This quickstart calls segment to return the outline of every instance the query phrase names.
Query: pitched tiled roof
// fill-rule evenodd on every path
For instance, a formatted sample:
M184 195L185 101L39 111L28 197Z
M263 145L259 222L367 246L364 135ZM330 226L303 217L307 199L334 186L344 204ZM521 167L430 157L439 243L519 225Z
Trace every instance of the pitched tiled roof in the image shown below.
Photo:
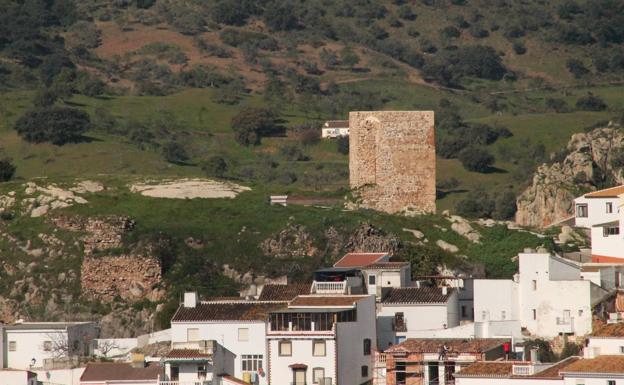
M331 120L325 122L324 127L329 128L348 128L349 126L349 120Z
M418 304L433 303L446 303L449 299L454 289L448 288L447 291L447 295L443 294L442 288L430 287L415 288L409 287L411 288L391 288L382 300L382 303L392 304L393 303Z
M365 266L366 269L399 269L407 265L409 265L409 262L378 262Z
M624 185L620 185L622 186L617 186L609 188L588 193L583 196L586 198L615 198L622 194L624 194Z
M166 358L189 359L193 359L198 358L207 359L212 357L212 355L206 353L202 353L199 349L173 349L166 354Z
M292 307L350 307L354 306L356 302L360 300L369 297L367 296L298 296L288 304Z
M484 339L480 338L476 339L423 339L409 338L400 344L394 345L386 350L387 353L399 352L422 353L435 353L439 352L441 346L447 345L451 352L480 353L486 352L501 345L510 340L504 339Z
M81 382L102 382L107 381L152 380L156 381L163 372L162 367L157 363L150 363L147 367L135 368L129 363L88 363L80 379Z
M265 301L289 301L293 299L299 295L310 294L311 284L309 283L297 283L295 284L289 284L285 285L275 284L268 284L264 286L258 300Z
M334 264L334 267L362 267L370 265L380 261L384 257L388 255L387 253L346 253L339 261Z
M210 303L204 302L198 303L196 307L192 308L187 308L181 305L172 318L172 322L189 321L262 321L266 319L269 312L277 310L281 308L285 308L285 304L281 303L253 302L244 302L223 303Z
M562 373L576 373L580 372L585 373L624 373L624 356L603 355L592 359L581 359L575 362L561 370Z
M606 324L598 326L594 326L594 330L591 336L600 337L624 337L624 323L614 323L612 324Z
M462 369L458 374L459 376L482 377L509 377L512 373L514 362L510 361L500 362L499 361L493 362L489 362L484 361L480 362L477 362L467 367Z

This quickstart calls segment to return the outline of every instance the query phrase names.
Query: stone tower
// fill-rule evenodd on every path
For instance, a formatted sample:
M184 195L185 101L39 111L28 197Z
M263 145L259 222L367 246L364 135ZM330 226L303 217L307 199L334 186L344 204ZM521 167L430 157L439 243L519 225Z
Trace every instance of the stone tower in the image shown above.
M370 112L349 112L349 138L350 148L349 155L350 185L360 200L360 206L390 213L435 213L436 187L435 172L436 168L434 122L434 111L372 111Z

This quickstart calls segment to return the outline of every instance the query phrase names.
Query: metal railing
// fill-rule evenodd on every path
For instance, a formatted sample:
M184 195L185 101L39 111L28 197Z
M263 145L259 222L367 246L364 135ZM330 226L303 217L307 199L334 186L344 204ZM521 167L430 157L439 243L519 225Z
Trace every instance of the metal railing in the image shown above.
M407 330L406 320L404 319L397 320L395 317L392 322L392 330L395 331L402 332L406 332Z
M313 292L320 294L346 294L347 290L347 281L335 282L322 282L314 281L313 286Z

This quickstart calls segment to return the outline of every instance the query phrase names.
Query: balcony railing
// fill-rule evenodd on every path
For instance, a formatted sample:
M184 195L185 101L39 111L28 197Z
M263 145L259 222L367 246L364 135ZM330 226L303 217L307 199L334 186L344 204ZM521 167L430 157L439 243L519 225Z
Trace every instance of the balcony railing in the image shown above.
M312 292L319 294L347 294L347 281L335 282L324 282L314 281L313 284Z
M407 330L406 320L405 319L397 320L395 317L392 322L392 330L396 332L406 332Z
M560 332L567 333L573 333L573 317L557 317L556 319L556 323Z
M199 380L197 381L161 381L160 380L159 385L211 385L213 381L203 380Z

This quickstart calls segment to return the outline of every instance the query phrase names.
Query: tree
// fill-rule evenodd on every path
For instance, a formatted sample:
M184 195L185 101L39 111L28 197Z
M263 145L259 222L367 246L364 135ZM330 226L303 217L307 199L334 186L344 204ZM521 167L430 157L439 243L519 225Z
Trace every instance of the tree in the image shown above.
M276 130L276 122L277 118L273 112L267 108L257 107L244 107L232 118L231 125L234 132L236 141L241 145L259 144L261 136L265 136L272 133Z
M338 63L338 58L336 54L333 50L328 50L330 49L323 48L320 53L319 56L321 62L325 68L330 69L334 68Z
M115 340L99 340L97 346L97 351L98 349L100 355L106 358L107 358L108 354L114 350L119 349L120 347Z
M294 4L290 1L281 1L275 0L269 3L264 12L264 19L268 27L273 31L285 31L297 28L299 22L296 14Z
M13 164L11 159L9 158L3 158L5 159L0 159L0 182L5 182L11 180L14 175L16 170L16 166Z
M344 155L348 155L349 153L349 137L347 136L341 136L339 137L338 137L336 142L337 146L337 151L340 153Z
M188 153L184 147L179 142L175 141L170 141L163 146L162 150L163 156L167 162L178 164L182 164L186 163L189 159Z
M579 98L576 102L576 106L578 109L590 111L601 111L606 110L607 106L603 99L590 93L586 95Z
M346 47L341 50L340 57L340 59L343 65L352 69L352 68L360 62L360 58L350 47Z
M202 164L202 169L208 177L213 177L222 178L225 174L228 168L227 163L223 157L217 155L210 157L207 161Z
M494 162L494 158L488 151L483 148L474 146L469 146L471 147L466 148L459 153L459 159L466 170L482 173L488 171Z
M71 108L63 107L46 107L28 111L17 120L15 124L15 130L24 140L35 143L50 142L56 145L62 145L66 143L79 141L84 133L90 128L91 124L89 115L83 111Z

